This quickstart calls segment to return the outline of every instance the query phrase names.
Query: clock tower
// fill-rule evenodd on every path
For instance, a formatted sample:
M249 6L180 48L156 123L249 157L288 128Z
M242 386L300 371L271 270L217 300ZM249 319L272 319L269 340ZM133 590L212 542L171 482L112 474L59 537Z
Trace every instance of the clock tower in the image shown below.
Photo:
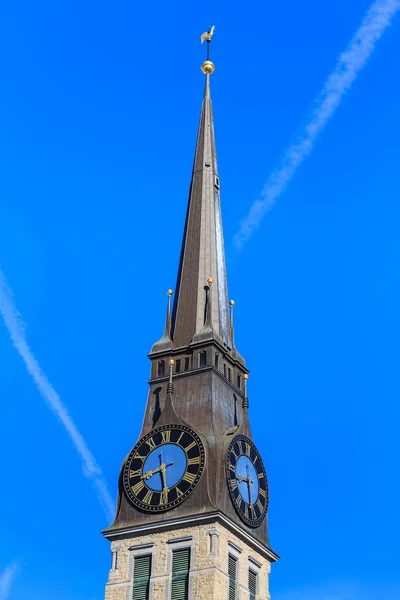
M120 475L115 522L102 533L111 543L112 565L106 587L105 600L268 600L270 564L280 558L270 547L267 527L268 485L263 460L252 438L248 414L247 367L234 342L233 302L228 299L220 200L220 181L218 173L210 88L210 78L215 68L208 55L214 27L201 37L207 44L207 59L201 67L206 77L175 294L168 290L165 329L162 338L153 344L149 356L151 363L150 386L142 429L139 438L123 462Z

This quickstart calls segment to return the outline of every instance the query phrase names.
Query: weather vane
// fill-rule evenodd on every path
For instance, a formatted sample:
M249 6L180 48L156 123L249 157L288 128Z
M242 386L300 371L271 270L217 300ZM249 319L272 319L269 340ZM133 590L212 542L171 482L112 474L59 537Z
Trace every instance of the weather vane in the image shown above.
M210 59L210 45L211 39L214 33L215 27L214 25L208 28L210 29L201 35L201 43L207 40L207 57L201 68L205 74L211 74L214 70L215 66Z

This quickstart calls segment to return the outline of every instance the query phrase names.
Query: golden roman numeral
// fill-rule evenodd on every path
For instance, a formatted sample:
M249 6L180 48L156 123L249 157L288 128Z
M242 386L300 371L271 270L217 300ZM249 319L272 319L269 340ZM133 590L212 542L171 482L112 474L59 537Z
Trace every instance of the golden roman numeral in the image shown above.
M143 461L145 460L146 456L141 456L143 455L136 454L134 457L134 459L139 459Z
M200 464L200 456L194 458L188 459L188 466L191 465L195 465Z
M189 446L185 447L185 451L188 452L194 447L196 446L196 442L194 440Z
M171 430L161 431L162 437L162 443L170 443L171 437Z
M184 434L184 432L182 432L179 437L176 443L179 444L181 439L182 439L182 438Z
M161 504L167 504L168 502L168 492L166 491L162 491L160 500Z
M259 494L265 498L266 498L266 491L260 488L259 493Z
M262 479L264 476L264 475L262 472L258 474L258 479Z
M238 508L242 507L241 506L242 499L240 495L238 495L235 500L235 502Z
M247 504L245 504L244 513L246 518L249 519L249 509Z
M132 490L135 495L137 495L144 487L144 483L143 481L139 481L138 483L133 486L132 485Z
M237 485L237 483L236 479L230 479L229 483L232 490L236 489Z
M146 494L143 499L143 502L147 504L151 504L151 501L153 496L153 492L149 490Z
M263 512L263 508L264 508L260 500L259 498L256 505L261 513Z
M236 468L234 464L233 466L230 462L229 464L229 468L232 472L236 474Z
M146 443L147 443L150 449L150 451L154 450L156 447L156 445L153 439L154 438L150 438Z
M195 482L196 478L196 475L192 474L188 472L186 472L183 478L183 480L187 481L191 485Z
M176 487L177 496L178 500L182 495L183 497L183 492L178 488L180 487Z
M244 445L245 447L245 453L249 458L250 456L250 446L246 441Z
M139 470L130 470L129 473L129 477L131 478L136 476L140 476L141 474L141 469L137 469Z

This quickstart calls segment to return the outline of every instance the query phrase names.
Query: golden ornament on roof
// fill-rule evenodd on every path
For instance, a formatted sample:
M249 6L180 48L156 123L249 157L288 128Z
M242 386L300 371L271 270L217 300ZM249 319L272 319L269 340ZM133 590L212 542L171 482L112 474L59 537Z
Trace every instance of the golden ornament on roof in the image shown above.
M215 65L210 60L206 60L201 66L201 70L202 70L204 74L212 74L215 69Z
M212 26L210 30L208 32L204 32L201 36L201 43L202 43L207 40L209 42L210 42L214 32L215 28L215 26Z

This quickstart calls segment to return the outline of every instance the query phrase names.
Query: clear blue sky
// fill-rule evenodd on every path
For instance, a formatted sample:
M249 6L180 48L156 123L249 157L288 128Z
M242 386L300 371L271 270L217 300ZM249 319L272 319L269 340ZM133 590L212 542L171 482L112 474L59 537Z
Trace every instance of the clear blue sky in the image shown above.
M122 459L137 440L146 400L150 345L162 334L167 287L174 287L203 86L199 36L209 23L217 24L213 54L217 66L212 82L230 294L236 301L236 343L252 371L249 386L253 435L266 463L271 491L269 518L272 547L282 556L271 575L272 600L393 600L400 597L398 444L399 400L400 279L399 170L400 19L393 23L289 187L239 254L231 243L239 224L279 160L369 5L368 0L260 2L133 2L18 0L0 7L1 92L0 97L0 262L27 326L27 338L40 364L65 403L102 468L114 495ZM110 565L109 545L99 533L108 524L65 431L45 404L0 322L0 418L1 514L0 573L12 559L21 559L22 569L11 591L10 600L101 600Z

